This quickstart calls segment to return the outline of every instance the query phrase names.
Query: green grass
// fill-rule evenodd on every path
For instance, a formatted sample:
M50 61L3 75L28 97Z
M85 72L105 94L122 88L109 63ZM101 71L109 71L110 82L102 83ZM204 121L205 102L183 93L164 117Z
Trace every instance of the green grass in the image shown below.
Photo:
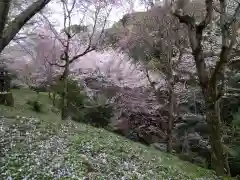
M1 137L0 146L0 176L3 180L10 176L15 180L20 180L25 177L37 179L65 179L82 179L86 177L93 180L107 179L112 180L118 180L122 179L131 180L143 179L150 180L154 179L159 180L184 180L197 179L206 180L216 179L212 171L206 170L194 165L180 160L176 157L131 141L102 129L95 128L85 124L77 123L70 121L60 121L59 115L52 112L49 109L51 102L46 94L40 94L39 101L45 104L44 113L39 113L33 112L26 104L27 99L37 97L34 92L27 90L14 90L15 103L15 107L11 108L0 106L0 110L1 114L9 118L1 118L1 129L0 133ZM15 118L12 116L23 116L26 118Z
M27 89L23 89L17 90L12 90L12 91L14 98L14 107L9 107L1 105L0 106L0 116L19 116L36 117L40 119L51 120L55 120L53 121L59 120L59 115L51 111L51 101L48 97L47 93L40 93L38 97L37 93L33 91ZM43 113L37 113L31 110L30 106L26 104L28 100L32 100L36 99L39 98L40 103L44 104L43 105Z

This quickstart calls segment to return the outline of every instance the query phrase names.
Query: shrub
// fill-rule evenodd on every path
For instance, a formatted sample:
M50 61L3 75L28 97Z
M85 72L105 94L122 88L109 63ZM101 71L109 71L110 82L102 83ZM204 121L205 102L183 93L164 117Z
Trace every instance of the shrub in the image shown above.
M84 92L81 86L79 86L77 81L73 80L68 80L68 93L66 96L68 103L67 112L68 110L68 115L71 116L74 121L83 122L98 127L104 127L108 126L109 123L113 113L113 109L112 104L108 103L107 99L102 96L98 96L92 99L87 96ZM53 91L61 96L62 96L63 90L64 89L63 82L59 81L52 87L52 91ZM58 107L61 108L61 104L59 102Z
M89 107L86 108L85 120L89 121L87 122L97 127L107 127L110 121L110 119L112 116L113 109L111 105L110 104L106 104L104 105L100 105Z
M231 143L230 147L234 153L229 157L229 163L231 171L231 175L233 176L240 175L240 168L239 170L240 164L240 107L237 112L233 115L234 119L233 118L234 131L235 132L233 137L232 138L232 145Z
M87 97L83 92L77 82L77 81L72 80L68 80L68 95L67 93L66 98L68 101L68 109L70 110L77 109L74 107L78 107L79 108L83 106L84 102ZM58 81L51 87L51 91L52 91L57 94L62 98L62 96L64 88L63 84L64 85L62 81ZM62 102L60 101L59 105L58 103L58 108L61 108L62 105L60 103Z
M113 116L113 108L112 104L108 102L108 100L105 96L101 95L99 96L95 96L94 98L90 99L89 100L89 105L85 107L86 109L85 119L91 124L97 127L106 127L109 125L111 117Z
M36 93L43 92L47 92L48 90L47 86L43 84L39 85L31 86L29 88L32 90L38 92Z
M113 107L110 103L106 102L99 103L98 101L92 100L91 100L87 97L85 97L85 100L79 102L82 102L80 103L76 103L79 105L78 108L77 112L75 112L75 116L74 116L73 120L90 124L96 127L100 127L104 128L108 126L111 118L113 114Z
M12 82L11 85L11 89L21 89L22 87L22 85L15 83Z
M38 112L42 112L43 108L43 105L37 100L28 100L27 103L31 108L33 111Z

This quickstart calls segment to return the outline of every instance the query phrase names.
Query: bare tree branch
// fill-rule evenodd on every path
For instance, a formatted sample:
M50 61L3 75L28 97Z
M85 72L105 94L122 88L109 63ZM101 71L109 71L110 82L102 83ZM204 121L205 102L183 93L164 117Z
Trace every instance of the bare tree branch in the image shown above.
M95 13L94 19L94 23L93 30L89 38L88 45L86 49L81 53L73 57L69 62L70 64L77 59L87 54L88 53L97 49L97 46L102 37L103 36L106 25L106 23L112 9L112 7L108 12L104 20L103 25L101 29L101 31L99 36L94 45L92 45L92 40L94 36L95 32L96 34L96 29L97 21L100 10L101 9L97 9L97 11Z
M223 42L221 52L219 58L220 56L220 60L217 62L213 72L210 78L210 82L215 82L216 80L217 74L221 72L221 70L225 64L227 64L229 60L229 56L232 50L232 49L236 42L236 37L237 27L235 20L230 22L232 22L232 24L230 24L232 27L232 34L230 38L230 43L228 46L228 29L226 29L226 26L221 26L223 27L222 30ZM224 3L226 1L221 0L220 2L220 6L222 11L222 18L224 18L224 14L226 14L225 10L223 9L226 7ZM237 19L236 18L236 12L239 11L240 3L239 3L234 14L235 17L231 19ZM221 25L225 25L226 24L224 20L221 20Z
M240 63L240 59L235 59L237 60L233 60L229 62L229 65L233 65L239 63Z
M69 62L70 64L77 59L87 54L92 51L96 50L96 47L94 47L88 46L85 50L85 51L73 57Z
M58 41L63 45L61 46L65 46L65 44L59 33L57 31L49 20L45 15L41 13L41 15L47 22L49 27L53 33L56 39L57 37Z
M240 2L238 2L238 5L234 12L233 17L232 15L230 21L225 23L223 28L228 29L229 29L229 28L236 20L236 19L240 12Z
M177 11L173 12L174 15L178 18L181 23L185 23L186 24L188 28L189 38L192 49L192 53L194 57L200 82L201 86L203 87L207 86L208 82L208 72L206 69L206 63L204 59L203 51L201 41L202 43L202 34L205 27L211 22L213 13L213 0L205 0L206 8L206 15L203 21L198 25L195 24L195 18L188 15L182 15Z
M48 61L48 64L52 66L56 66L64 68L66 65L64 64L65 65L61 65L57 63L53 63Z

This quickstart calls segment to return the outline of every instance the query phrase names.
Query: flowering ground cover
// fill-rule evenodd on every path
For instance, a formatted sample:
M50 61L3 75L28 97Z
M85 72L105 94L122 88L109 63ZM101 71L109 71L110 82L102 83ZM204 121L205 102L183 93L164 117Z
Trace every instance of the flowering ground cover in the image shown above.
M32 112L25 103L27 98L22 95L28 90L17 90L13 92L16 100L15 107L11 108L0 106L0 175L0 179L25 180L35 179L38 180L48 180L57 179L66 180L70 179L111 180L130 180L134 179L153 180L189 180L195 179L202 180L212 180L216 179L212 171L206 170L186 162L180 160L175 156L158 151L153 148L136 143L103 129L97 128L84 124L68 121L60 121L59 114L49 111L50 103L45 94L40 95L40 101L45 104L45 111L41 113ZM28 96L34 96L34 92L28 92Z

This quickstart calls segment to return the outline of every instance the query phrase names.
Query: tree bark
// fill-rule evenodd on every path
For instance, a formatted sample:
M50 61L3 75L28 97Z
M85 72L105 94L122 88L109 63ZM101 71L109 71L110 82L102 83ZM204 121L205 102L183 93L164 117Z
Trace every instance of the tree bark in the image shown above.
M167 152L171 153L172 151L172 139L173 139L172 135L173 123L174 125L175 112L176 108L175 107L176 102L175 101L175 97L174 86L175 82L173 74L173 66L172 53L172 49L171 45L170 45L166 47L168 47L167 58L166 66L167 70L166 75L168 91L168 112L169 117L168 118L168 128L167 133L168 137L167 148Z
M169 75L168 82L168 87L169 97L168 101L169 105L169 111L168 128L168 132L167 130L168 135L167 150L167 152L171 153L172 151L172 132L174 120L174 113L175 115L174 110L175 99L174 90L174 83L172 71L170 71L168 77ZM168 68L171 69L171 68L172 67Z
M223 45L220 57L220 61L216 65L214 73L211 75L207 68L202 47L202 37L203 31L206 27L212 21L213 9L213 0L205 0L206 8L207 13L204 20L200 24L196 25L194 18L188 15L182 15L175 12L174 15L178 18L181 23L185 23L187 25L192 52L196 65L197 73L204 98L206 107L206 120L210 130L209 138L211 146L211 151L212 167L215 171L217 175L225 175L224 168L224 158L223 145L221 141L221 123L218 116L216 109L216 104L218 99L217 97L218 95L216 91L216 85L217 81L216 79L216 75L223 67L227 60L222 56L227 54L225 47Z
M223 148L221 140L221 123L218 117L218 113L216 107L217 102L216 85L216 81L210 81L209 77L209 73L206 69L206 65L204 59L202 48L200 44L198 45L200 46L195 49L197 50L193 50L193 53L197 68L199 80L200 80L200 87L201 87L205 102L206 108L206 120L208 125L210 129L210 133L209 136L212 152L212 167L216 172L217 175L221 175L225 174L224 171L224 157ZM202 74L205 73L207 74Z
M221 123L218 117L218 115L215 107L216 103L217 102L213 100L211 92L209 95L205 95L205 100L207 107L206 112L206 116L207 124L209 125L210 131L209 137L211 146L212 166L212 167L216 172L217 175L223 175L225 174L224 171L225 162L223 149L223 145L221 141Z
M8 11L10 4L10 0L9 2L3 1L0 4L0 54L4 49L16 35L27 22L28 21L36 14L46 6L51 0L39 0L33 3L16 17L14 20L9 23L7 27L6 26L6 20L8 16Z
M64 83L62 97L61 101L62 109L61 114L61 118L62 120L66 120L68 116L67 107L68 102L67 104L68 99L67 101L68 89L68 81L69 67L69 63L67 63L68 62L70 61L66 60L66 63L65 69L63 75L64 75L62 81L63 79L63 85Z
M3 32L5 28L8 15L11 2L10 0L9 1L5 1L3 0L1 1L0 2L0 39L1 39Z
M225 165L228 176L231 176L231 170L229 164L229 157L228 152L226 152L225 163Z
M70 43L71 37L68 36L67 44L66 44L64 52L64 58L63 58L65 61L65 65L63 74L61 78L62 78L64 84L62 98L62 109L61 116L62 120L66 120L68 116L68 97L67 99L68 93L68 80L70 64L69 53Z

